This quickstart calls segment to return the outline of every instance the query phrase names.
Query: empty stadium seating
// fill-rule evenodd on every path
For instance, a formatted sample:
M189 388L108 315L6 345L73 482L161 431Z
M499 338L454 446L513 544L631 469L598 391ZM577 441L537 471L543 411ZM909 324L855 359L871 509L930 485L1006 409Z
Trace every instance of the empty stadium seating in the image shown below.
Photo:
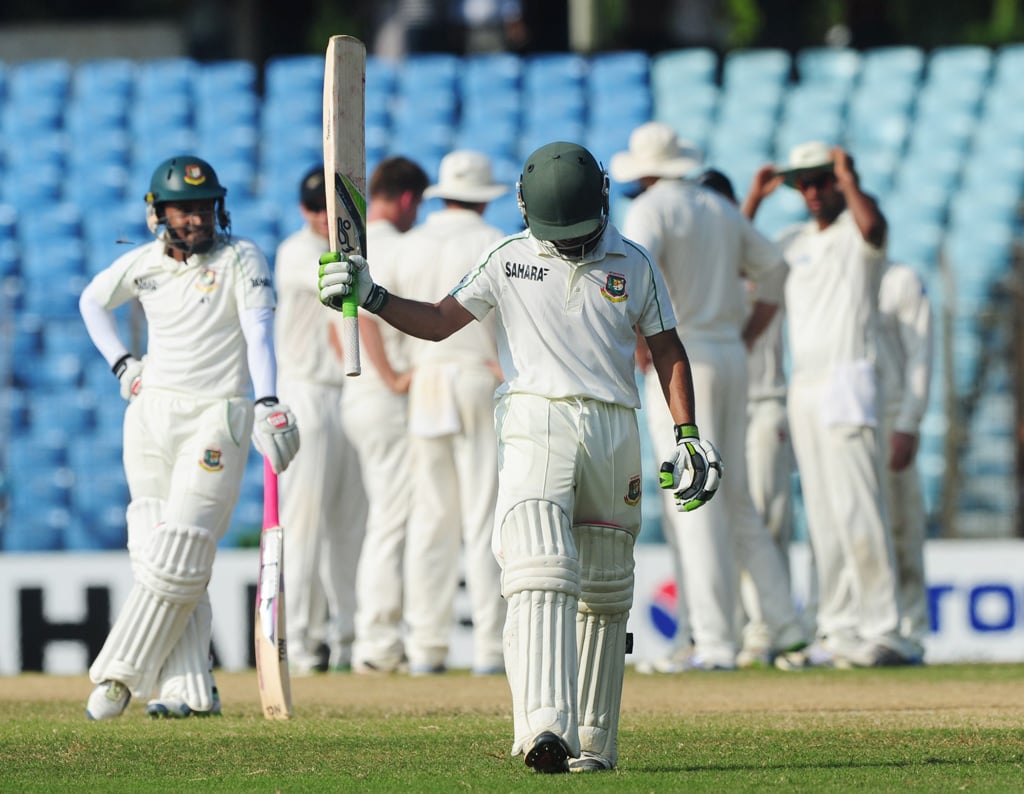
M706 151L708 163L728 173L742 196L753 172L765 162L783 162L792 145L814 137L849 148L864 183L879 199L890 220L890 255L919 269L935 302L938 325L936 375L921 441L921 470L931 511L939 510L953 425L967 423L963 468L975 475L962 489L965 525L999 533L1013 474L1013 415L1007 408L1008 373L997 321L1020 233L1019 209L1024 190L1024 45L993 48L960 45L925 50L907 45L870 49L741 50L720 56L708 48L649 53L637 52L414 56L399 62L368 58L366 100L368 169L389 153L413 156L434 178L440 158L453 147L481 149L493 157L496 177L512 186L528 152L556 137L580 140L604 163L628 144L629 131L650 118L663 120ZM296 193L299 176L320 161L323 60L317 55L271 57L262 68L241 60L205 63L186 58L139 60L110 57L72 64L56 58L0 65L0 345L5 510L0 545L5 550L123 547L127 489L120 466L121 403L115 382L85 334L77 313L77 297L87 278L148 237L142 201L155 162L191 149L210 160L227 186L233 232L256 240L270 257L282 238L300 226ZM254 453L239 506L223 545L245 542L259 526L260 470ZM798 194L782 190L763 205L756 223L771 235L807 216ZM486 218L509 233L523 228L513 192L489 206ZM630 199L613 184L612 213L619 220ZM139 339L145 331L123 310L118 320ZM950 405L971 415L952 417Z

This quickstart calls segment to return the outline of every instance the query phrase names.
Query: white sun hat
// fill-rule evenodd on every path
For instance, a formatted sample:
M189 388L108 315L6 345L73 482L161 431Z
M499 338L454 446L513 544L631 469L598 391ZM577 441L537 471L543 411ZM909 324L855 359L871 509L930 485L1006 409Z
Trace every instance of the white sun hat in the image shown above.
M831 147L823 141L811 140L794 146L790 151L787 166L783 168L777 169L777 173L784 177L786 184L793 186L800 177L813 173L832 170L834 164Z
M494 182L491 159L481 152L469 150L456 150L444 156L440 163L438 183L428 186L423 195L425 199L436 198L473 203L489 202L508 192L510 187Z
M644 177L657 177L676 178L685 176L700 167L703 161L703 154L694 143L679 139L673 127L662 122L652 121L637 127L630 135L628 151L616 153L610 160L610 173L615 180L621 182L631 182Z

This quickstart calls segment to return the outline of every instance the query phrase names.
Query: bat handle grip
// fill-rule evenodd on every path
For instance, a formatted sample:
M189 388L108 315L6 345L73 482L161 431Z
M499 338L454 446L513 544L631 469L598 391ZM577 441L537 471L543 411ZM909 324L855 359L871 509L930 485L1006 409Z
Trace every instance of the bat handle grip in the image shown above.
M354 289L352 293L344 296L342 304L342 344L344 355L345 372L347 376L358 376L361 372L358 321L358 292Z
M264 458L264 516L263 529L279 526L278 475L274 472L268 458Z

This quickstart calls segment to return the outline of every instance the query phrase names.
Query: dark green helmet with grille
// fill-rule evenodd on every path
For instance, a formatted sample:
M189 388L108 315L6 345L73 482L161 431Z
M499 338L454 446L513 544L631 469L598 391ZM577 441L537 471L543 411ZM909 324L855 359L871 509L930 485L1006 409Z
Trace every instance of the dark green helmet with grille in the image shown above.
M542 146L529 156L525 163L518 187L518 198L525 222L538 240L546 241L587 240L599 238L607 223L608 207L608 184L607 175L590 152L579 144L559 141Z
M180 155L166 160L157 167L152 176L149 190L145 198L149 205L172 201L186 201L224 198L227 191L220 183L214 170L210 164L200 158L189 155Z

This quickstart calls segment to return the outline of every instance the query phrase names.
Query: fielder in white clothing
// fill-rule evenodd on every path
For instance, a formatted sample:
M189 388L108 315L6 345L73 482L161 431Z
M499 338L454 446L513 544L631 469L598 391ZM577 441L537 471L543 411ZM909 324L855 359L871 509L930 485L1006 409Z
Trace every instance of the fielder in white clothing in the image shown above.
M627 641L626 624L633 597L633 544L640 527L641 465L634 358L637 333L645 337L676 426L677 447L662 472L662 485L675 491L678 510L695 509L712 497L722 471L716 450L696 432L689 366L658 269L648 254L608 224L608 183L605 173L587 150L575 143L555 142L539 148L525 161L518 193L528 230L492 245L450 293L435 304L393 296L373 282L365 259L329 254L321 259L320 295L325 304L339 309L343 295L356 291L361 305L413 336L438 341L495 312L500 367L507 380L498 389L499 484L493 538L508 614L504 633L505 665L512 696L514 732L513 755L524 754L527 766L544 773L610 771L617 762L617 735Z
M924 660L924 639L930 628L924 565L924 546L927 533L926 511L916 460L921 421L927 408L932 368L933 339L931 306L924 283L911 266L890 262L882 275L879 297L880 328L879 341L879 367L885 402L882 416L883 457L887 458L883 481L890 518L903 614L900 631L910 644L911 661ZM889 455L884 455L886 441Z
M369 504L365 536L356 574L356 611L353 671L357 673L391 673L406 669L403 617L407 525L412 501L403 490L412 479L407 434L407 395L410 379L406 337L392 327L361 310L359 319L362 375L347 379L343 395L343 422L346 434L358 450L363 482ZM415 267L416 262L401 263L394 255L402 235L415 224L420 203L430 179L420 166L403 156L383 159L370 176L367 216L367 245L384 285L391 284L402 267Z
M307 172L299 184L299 206L305 225L283 241L277 249L274 270L276 292L275 347L278 354L278 395L290 405L304 431L304 446L280 480L281 518L284 528L284 567L288 658L291 672L302 675L321 668L325 660L330 669L343 670L351 665L354 630L356 570L365 529L366 503L357 454L342 426L342 394L346 379L336 315L323 311L310 276L310 262L329 248L324 172L321 166ZM328 658L323 660L319 649L327 645Z
M472 323L437 344L410 337L408 346L412 375L409 393L409 440L415 508L408 524L405 615L408 631L406 650L412 675L444 672L452 633L459 569L453 562L462 550L473 628L473 671L477 674L503 673L502 629L506 611L500 588L500 572L490 546L497 490L498 452L493 418L495 389L502 379L497 362L496 324L492 315L477 323ZM396 260L403 263L394 280L395 291L412 299L438 301L476 262L480 253L505 234L481 218L489 202L506 193L509 187L494 183L490 159L478 152L460 149L445 156L440 165L438 183L428 187L423 197L444 199L444 208L429 214L423 223L409 231L396 249Z
M646 189L630 204L623 226L624 234L642 245L652 254L665 280L691 363L701 425L710 427L731 466L720 500L695 514L665 511L680 561L694 645L691 655L683 645L669 659L656 662L653 672L735 668L741 635L737 622L740 570L750 573L770 635L770 649L783 654L807 644L805 634L796 614L783 562L750 498L746 467L747 362L744 338L754 338L776 310L786 270L780 250L752 226L733 203L718 193L681 178L699 165L700 153L680 143L673 128L661 122L646 123L632 132L628 150L612 157L612 176L623 182L639 181ZM665 437L673 421L657 399L658 383L651 378L646 401L657 453L664 455ZM760 306L749 322L743 277L758 283Z
M96 686L87 702L87 715L95 721L119 717L132 698L157 693L146 709L153 717L182 717L221 713L210 669L211 606L207 590L218 543L227 530L240 490L251 439L278 474L286 469L299 447L299 436L293 413L277 400L273 329L274 291L267 259L251 241L230 237L225 192L208 162L187 154L162 162L154 172L146 198L148 225L158 239L123 254L91 281L80 298L81 316L94 343L121 382L121 395L128 401L124 424L124 466L131 497L127 512L128 548L134 579L130 593L89 673ZM148 350L140 360L130 353L120 336L112 310L135 297L141 303L148 325Z
M761 170L750 187L753 200L758 203L785 181L801 192L813 220L788 229L780 238L790 269L785 292L791 362L788 409L794 450L798 464L818 582L817 642L806 656L809 661L857 666L902 665L911 658L908 643L900 636L901 614L894 554L883 496L879 432L880 402L876 367L879 287L885 259L886 221L874 200L862 192L851 159L843 149L814 141L794 147L787 170Z

